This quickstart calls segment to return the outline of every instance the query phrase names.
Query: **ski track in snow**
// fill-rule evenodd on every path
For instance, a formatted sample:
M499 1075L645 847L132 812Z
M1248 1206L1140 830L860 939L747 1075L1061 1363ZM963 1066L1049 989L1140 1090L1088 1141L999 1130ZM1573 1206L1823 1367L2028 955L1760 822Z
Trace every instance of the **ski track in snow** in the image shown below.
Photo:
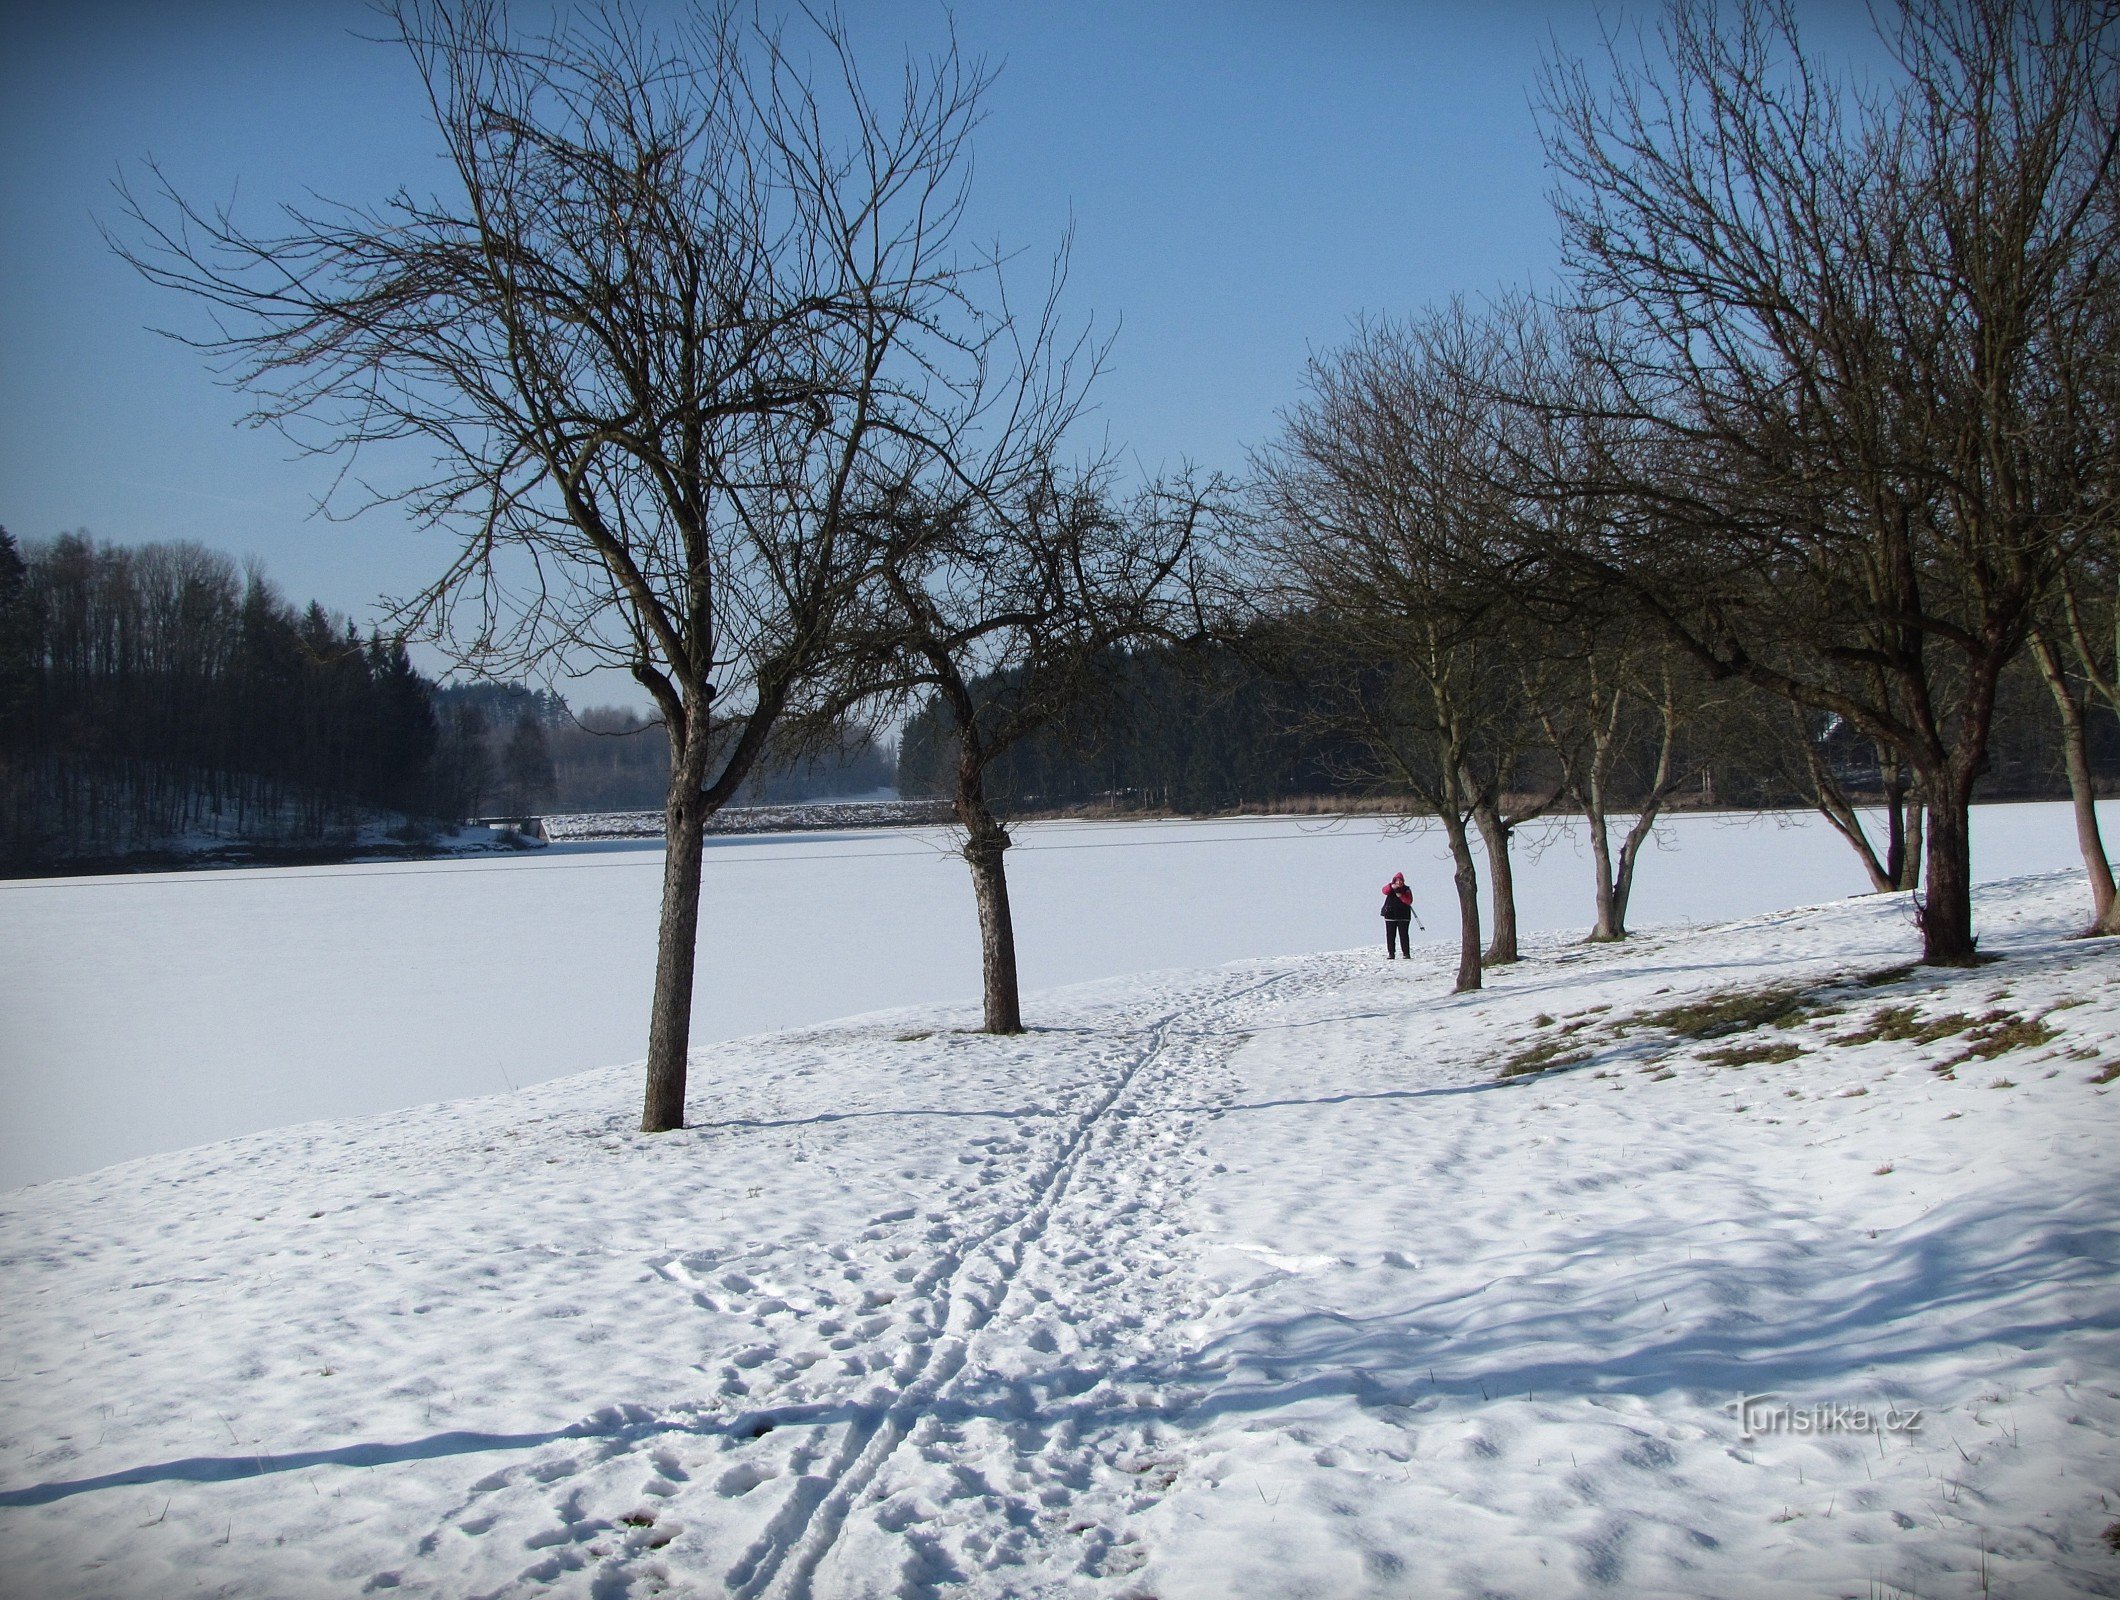
M1004 1134L975 1140L960 1162L982 1168L1033 1157L1000 1204L956 1216L898 1206L872 1219L854 1245L830 1245L808 1271L761 1255L672 1258L656 1268L712 1311L744 1317L761 1335L723 1370L723 1405L764 1390L769 1402L729 1417L713 1430L736 1442L760 1440L784 1428L803 1436L781 1465L739 1462L715 1478L714 1492L733 1500L783 1478L789 1486L721 1580L729 1595L808 1597L858 1514L872 1539L902 1540L900 1593L925 1594L959 1574L958 1555L1020 1561L1025 1540L996 1547L990 1530L971 1525L960 1553L907 1528L915 1519L894 1501L894 1459L910 1442L922 1468L951 1464L953 1436L982 1410L1002 1421L1030 1416L1029 1402L995 1407L987 1389L1008 1385L978 1359L1006 1309L1009 1343L1050 1354L1067 1327L1072 1342L1095 1350L1113 1326L1143 1330L1129 1267L1167 1276L1179 1263L1169 1250L1152 1263L1130 1248L1090 1274L1081 1297L1063 1297L1050 1286L1112 1257L1115 1239L1167 1198L1167 1183L1147 1187L1136 1169L1144 1083L1196 1095L1205 1072L1228 1047L1227 1026L1297 974L1246 969L1182 981L1204 991L1153 1017L1109 1016L1097 1030L1106 1060L1042 1144ZM485 1479L420 1544L431 1556L451 1529L479 1538L505 1516L493 1499L512 1491L533 1519L578 1467L565 1457ZM1043 1480L1034 1493L950 1497L1003 1520L1035 1499L1044 1522L1060 1524L1069 1484L1084 1481L1083 1450L1060 1444L1029 1470ZM899 1355L878 1373L861 1354L840 1358L839 1383L811 1379L821 1355L790 1336L802 1293L790 1279L822 1279L810 1309L855 1308L853 1320L827 1316L813 1328L831 1350L898 1349ZM661 1539L633 1538L630 1550L597 1561L592 1593L652 1592L669 1578ZM592 1463L601 1478L660 1434L692 1431L713 1414L712 1405L620 1419L624 1444ZM515 1584L547 1584L583 1566L571 1547L541 1558L515 1575ZM670 1495L672 1462L652 1450L643 1498ZM1101 1289L1121 1302L1084 1341L1082 1316ZM1050 1375L1037 1386L1061 1396L1097 1377L1077 1367ZM369 1585L393 1590L416 1583L416 1573L392 1568L372 1575ZM863 1563L840 1584L825 1582L826 1592L868 1593ZM866 1245L892 1263L881 1287L860 1257ZM1055 1245L1047 1241L1056 1212L1075 1212L1074 1224ZM1166 991L1150 988L1147 1003L1166 1005ZM1179 1230L1158 1218L1151 1225L1167 1235Z
M2001 966L1851 984L1912 954L1902 907L1868 899L1595 948L1544 938L1477 996L1447 995L1452 952L1435 944L1390 967L1366 949L1101 983L1037 998L1019 1039L969 1033L970 1013L929 1007L701 1051L691 1130L650 1140L629 1131L634 1074L608 1072L415 1113L264 1134L0 1196L0 1262L19 1295L0 1317L0 1593L48 1596L176 1593L839 1597L1352 1595L2120 1595L2120 1559L2099 1538L2120 1516L2120 1215L2108 1091L2083 1080L2120 1057L2119 950L2067 940L2081 886L2074 874L1983 888L1981 924ZM1612 1019L1763 983L1808 983L1827 997L1816 1014L1736 1037L1786 1042L1792 1059L1718 1067L1694 1044ZM1727 1402L1769 1390L1788 1400L1923 1406L1924 1430L1904 1436L1742 1434ZM1942 1073L1962 1037L1862 1040L1883 1007L2047 1018L2053 1037ZM1496 1081L1509 1053L1565 1035L1593 1058L1531 1079Z
M814 1511L781 1520L729 1575L731 1592L746 1596L768 1592L807 1597L813 1574L832 1551L850 1512L887 1470L892 1458L916 1431L926 1431L920 1450L928 1460L943 1459L943 1448L932 1440L937 1417L957 1409L965 1376L978 1370L973 1359L982 1334L1013 1299L1028 1262L1042 1250L1055 1211L1068 1201L1085 1171L1122 1164L1129 1157L1123 1125L1139 1113L1115 1112L1143 1075L1161 1064L1180 1020L1193 1017L1197 1028L1227 1017L1239 1002L1278 981L1269 977L1157 1018L1139 1052L1075 1120L1056 1157L1036 1177L1024 1208L963 1245L953 1244L938 1264L946 1267L928 1294L943 1334L913 1346L909 1370L898 1372L899 1396L872 1426L855 1426L821 1486L790 1498L794 1509L814 1502ZM1141 1206L1138 1202L1106 1209L1099 1221L1116 1223ZM1032 1291L1038 1302L1051 1304L1051 1294Z

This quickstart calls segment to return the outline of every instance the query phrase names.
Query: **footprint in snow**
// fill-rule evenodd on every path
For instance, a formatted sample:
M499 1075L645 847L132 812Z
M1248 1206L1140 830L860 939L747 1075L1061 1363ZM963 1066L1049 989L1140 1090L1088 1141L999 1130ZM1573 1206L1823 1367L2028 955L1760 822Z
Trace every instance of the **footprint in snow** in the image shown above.
M772 1470L747 1461L731 1467L715 1481L714 1488L716 1493L726 1498L734 1498L744 1495L776 1475Z

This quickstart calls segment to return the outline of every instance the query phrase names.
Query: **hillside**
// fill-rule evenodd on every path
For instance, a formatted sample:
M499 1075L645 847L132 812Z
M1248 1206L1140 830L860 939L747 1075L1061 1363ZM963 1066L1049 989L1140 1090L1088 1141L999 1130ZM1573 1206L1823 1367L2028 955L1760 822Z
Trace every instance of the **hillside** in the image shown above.
M1033 996L1026 1037L980 1037L961 1007L896 1011L702 1050L689 1132L649 1139L632 1132L637 1074L605 1070L494 1097L258 1135L0 1195L0 1529L8 1594L993 1595L2120 1595L2120 1198L2109 1080L2120 1077L2120 949L2065 938L2082 913L2079 874L1982 888L1987 967L1918 971L1902 904L1864 899L1595 949L1549 936L1481 995L1446 997L1441 946L1388 966L1369 949L1152 975Z

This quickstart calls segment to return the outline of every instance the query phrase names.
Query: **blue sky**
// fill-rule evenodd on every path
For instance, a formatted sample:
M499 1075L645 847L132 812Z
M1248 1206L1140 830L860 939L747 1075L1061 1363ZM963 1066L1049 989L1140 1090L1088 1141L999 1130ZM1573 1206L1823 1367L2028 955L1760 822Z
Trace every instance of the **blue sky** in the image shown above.
M1149 470L1181 458L1234 469L1299 391L1306 354L1341 340L1353 317L1539 279L1557 252L1531 95L1542 54L1595 49L1599 14L1581 1L1432 4L1411 0L967 0L951 8L962 44L1002 66L977 141L976 213L981 232L1039 254L1075 226L1070 308L1119 333L1098 419ZM241 428L242 398L216 385L201 355L147 331L154 325L199 327L196 308L142 283L106 249L95 222L115 216L110 180L152 154L193 198L236 198L251 220L304 191L362 200L438 175L435 143L402 52L360 37L380 28L363 4L96 0L31 8L17 0L0 15L0 522L22 539L80 527L114 541L187 538L260 559L284 591L368 619L377 595L414 588L445 559L440 540L381 512L340 524L309 515L327 475L272 433ZM851 0L857 40L882 71L937 35L943 8L926 0ZM1854 36L1851 8L1818 5L1821 32Z

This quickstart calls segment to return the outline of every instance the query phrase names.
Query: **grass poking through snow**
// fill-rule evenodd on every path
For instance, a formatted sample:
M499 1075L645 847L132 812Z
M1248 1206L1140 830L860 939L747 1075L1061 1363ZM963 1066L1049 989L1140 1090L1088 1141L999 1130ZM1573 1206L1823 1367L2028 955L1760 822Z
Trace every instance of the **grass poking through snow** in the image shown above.
M1850 990L1875 990L1907 980L1918 969L1904 964L1822 984L1787 984L1714 992L1656 1009L1611 1018L1609 1006L1581 1013L1508 1056L1497 1075L1503 1079L1526 1077L1592 1062L1604 1048L1638 1030L1661 1032L1684 1042L1719 1040L1765 1028L1795 1029L1843 1014ZM2051 1043L2058 1035L2043 1018L1994 1007L1976 1015L1963 1009L1925 1015L1915 1004L1884 1005L1826 1042L1850 1048L1880 1042L1926 1044L1962 1037L1965 1047L1931 1069L1948 1077L1961 1065ZM1736 1067L1787 1062L1809 1053L1803 1044L1783 1039L1772 1043L1736 1043L1701 1052L1700 1060L1713 1066ZM2093 1080L2105 1084L2120 1076L2120 1063L2114 1063ZM1553 1029L1556 1018L1544 1012L1532 1021L1535 1028ZM1644 1066L1645 1072L1664 1065L1659 1057Z

